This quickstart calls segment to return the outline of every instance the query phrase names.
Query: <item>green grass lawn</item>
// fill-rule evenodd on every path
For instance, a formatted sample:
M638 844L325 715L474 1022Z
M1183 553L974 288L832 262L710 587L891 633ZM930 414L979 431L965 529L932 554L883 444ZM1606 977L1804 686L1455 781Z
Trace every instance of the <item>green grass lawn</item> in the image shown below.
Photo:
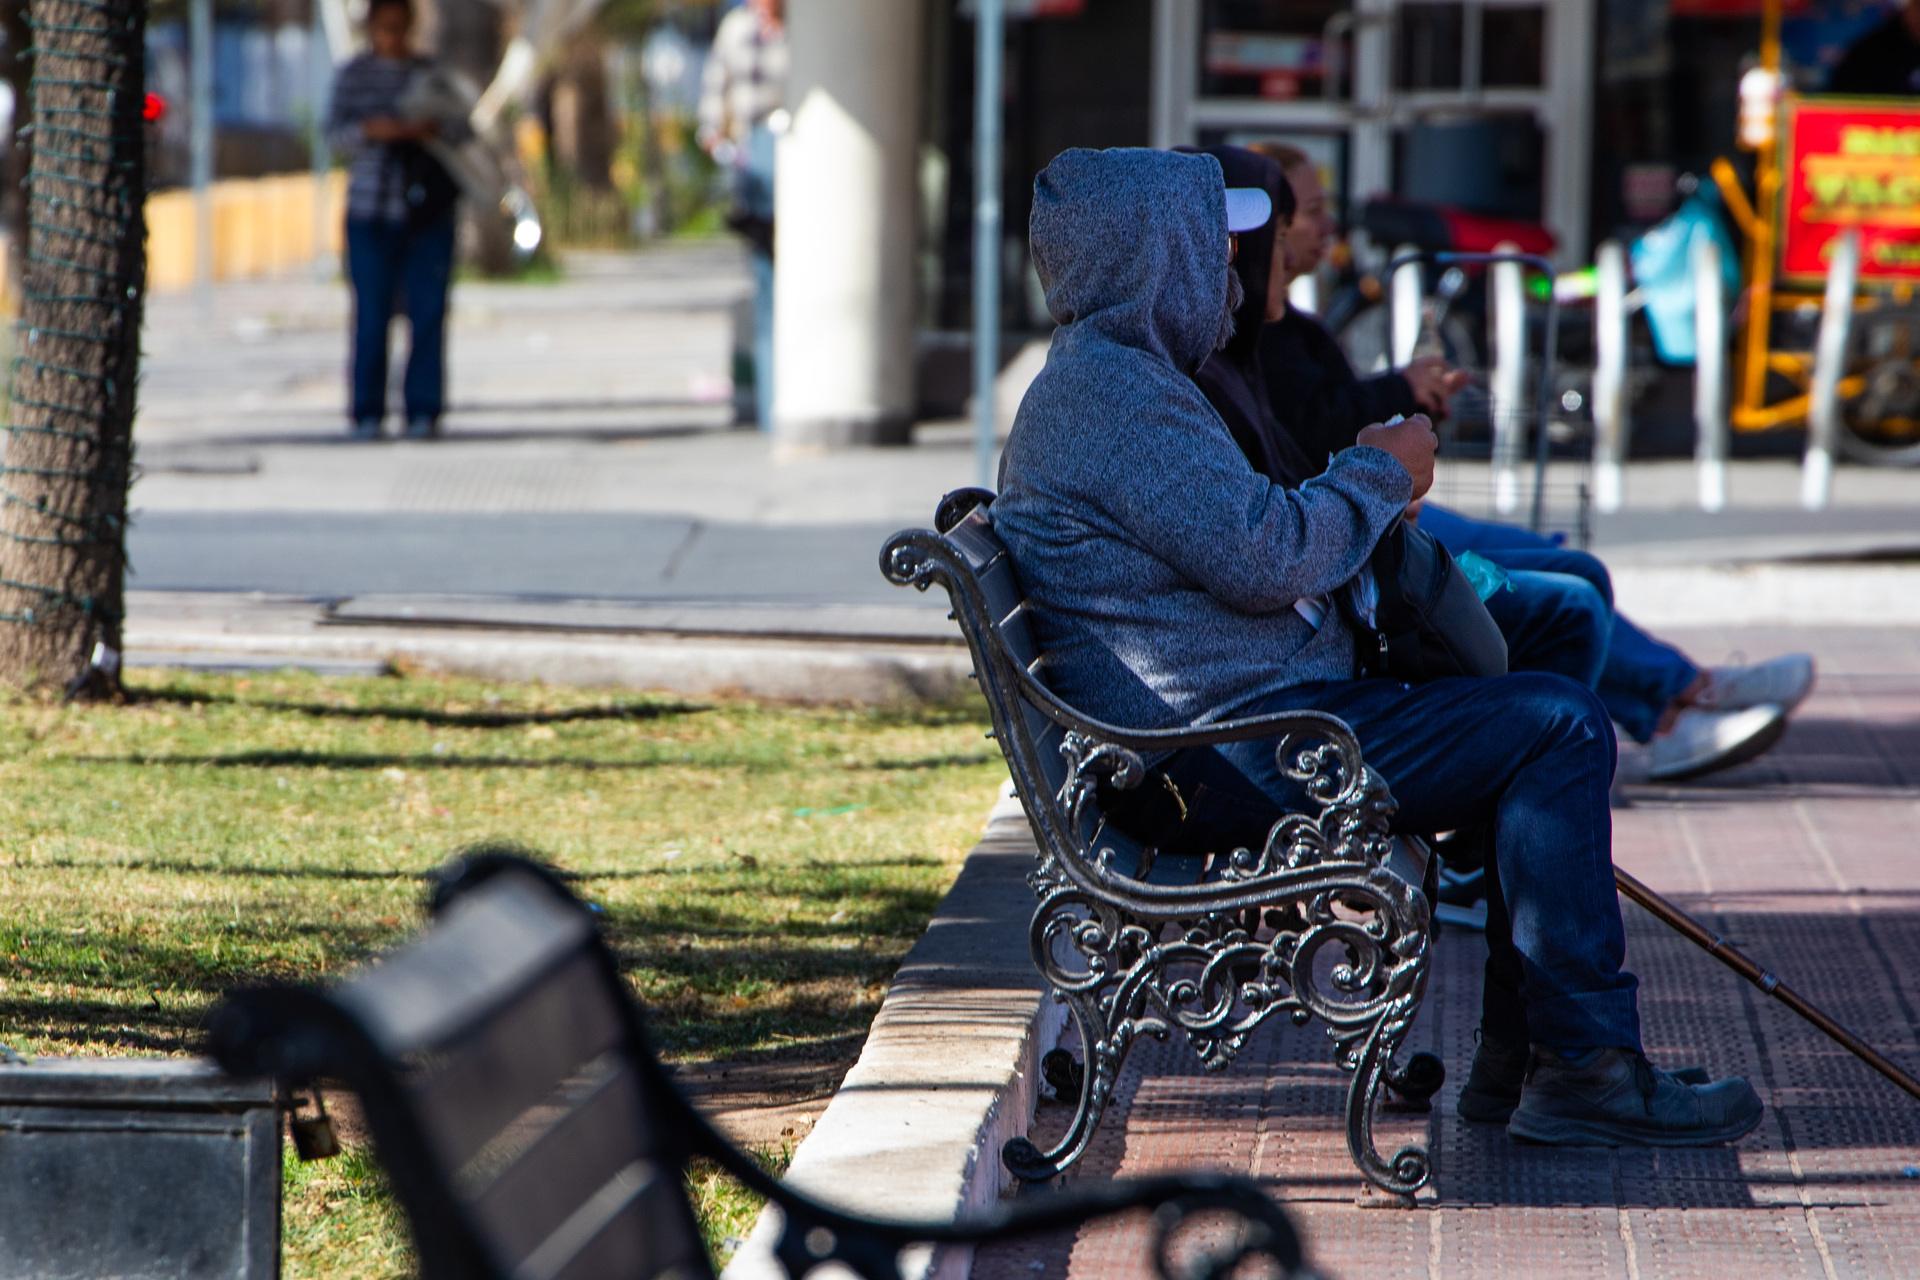
M418 926L422 873L462 846L499 840L526 846L578 876L577 890L605 909L605 924L669 1058L699 1059L816 1044L863 1035L891 974L952 879L1005 773L979 703L906 711L799 709L433 677L326 679L292 673L239 678L139 672L130 706L61 708L15 699L0 710L0 1043L29 1054L192 1053L202 1020L225 988L257 979L332 976L398 942ZM288 1275L377 1276L405 1273L406 1254L376 1172L361 1154L288 1174Z

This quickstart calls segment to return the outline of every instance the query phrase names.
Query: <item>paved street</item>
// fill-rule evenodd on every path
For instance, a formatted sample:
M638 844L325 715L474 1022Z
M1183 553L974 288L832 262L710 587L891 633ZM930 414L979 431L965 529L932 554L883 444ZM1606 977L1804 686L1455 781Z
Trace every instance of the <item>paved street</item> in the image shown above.
M560 283L457 285L450 342L451 402L444 441L358 445L344 440L347 293L337 282L283 281L219 286L210 321L186 294L158 294L149 305L131 546L135 590L262 591L336 597L375 591L659 599L918 605L882 582L872 568L881 536L902 525L927 523L938 496L977 477L966 423L922 423L912 447L823 456L778 458L760 434L730 428L731 308L747 287L739 251L721 241L570 258ZM1920 474L1842 467L1833 510L1811 516L1796 510L1798 471L1789 460L1734 463L1729 511L1712 517L1692 509L1692 467L1680 460L1635 463L1627 478L1628 511L1595 520L1595 545L1618 565L1920 548ZM1486 467L1462 462L1445 468L1435 495L1468 511L1485 510ZM1556 465L1549 516L1565 518L1584 469ZM1003 377L1002 401L1010 407L1038 359L1018 360Z
M1635 907L1625 906L1630 965L1639 976L1647 1050L1659 1065L1697 1064L1750 1079L1770 1107L1761 1128L1733 1148L1692 1151L1528 1148L1453 1116L1453 1101L1471 1055L1485 946L1479 935L1452 930L1439 940L1427 1007L1408 1044L1441 1054L1450 1076L1431 1117L1384 1116L1379 1146L1389 1153L1409 1139L1430 1144L1437 1173L1414 1211L1361 1211L1339 1119L1347 1078L1332 1067L1323 1031L1285 1026L1265 1032L1225 1074L1205 1075L1183 1044L1146 1042L1131 1057L1107 1121L1082 1169L1089 1179L1193 1166L1253 1175L1291 1207L1325 1273L1350 1280L1583 1277L1848 1278L1920 1275L1920 1105ZM1739 946L1911 1072L1920 1072L1920 738L1920 639L1899 630L1722 629L1680 635L1696 652L1814 650L1821 660L1821 682L1779 746L1761 761L1689 787L1628 786L1615 819L1618 862ZM1138 1276L1145 1231L1137 1224L986 1252L974 1266L976 1280ZM1063 1108L1047 1106L1042 1123L1061 1124Z

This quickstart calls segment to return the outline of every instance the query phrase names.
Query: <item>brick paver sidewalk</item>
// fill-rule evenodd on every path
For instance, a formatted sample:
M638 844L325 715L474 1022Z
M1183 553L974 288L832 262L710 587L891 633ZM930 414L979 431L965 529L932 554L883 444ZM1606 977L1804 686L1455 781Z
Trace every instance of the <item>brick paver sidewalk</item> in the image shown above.
M1223 1075L1204 1074L1184 1044L1148 1042L1134 1052L1107 1120L1078 1176L1096 1178L1194 1166L1254 1175L1293 1210L1317 1266L1335 1277L1713 1277L1717 1280L1920 1276L1920 1105L1631 904L1624 908L1649 1057L1664 1066L1694 1063L1751 1080L1769 1106L1761 1127L1734 1148L1682 1151L1527 1148L1510 1143L1501 1129L1460 1122L1452 1106L1471 1055L1485 946L1479 935L1452 930L1439 941L1426 1010L1407 1043L1442 1055L1450 1076L1431 1117L1385 1116L1379 1144L1389 1154L1407 1139L1430 1143L1437 1172L1413 1211L1361 1210L1339 1119L1347 1077L1333 1068L1322 1029L1271 1028ZM1738 944L1913 1074L1920 1066L1920 637L1896 629L1695 632L1679 639L1702 660L1807 647L1821 658L1821 682L1779 746L1761 761L1689 787L1622 786L1614 839L1617 862ZM1141 1273L1145 1228L1139 1222L981 1254L972 1274L981 1280L1031 1280L1038 1275L1110 1278ZM1630 752L1622 776L1637 776Z

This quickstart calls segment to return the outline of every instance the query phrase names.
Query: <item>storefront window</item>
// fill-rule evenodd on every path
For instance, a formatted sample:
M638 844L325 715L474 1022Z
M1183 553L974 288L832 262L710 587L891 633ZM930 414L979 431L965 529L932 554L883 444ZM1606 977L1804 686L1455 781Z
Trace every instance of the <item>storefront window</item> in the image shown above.
M1331 63L1326 46L1328 21L1347 7L1338 0L1205 0L1200 47L1200 96L1210 98L1256 98L1279 101L1324 96L1324 80Z
M1463 66L1465 10L1463 5L1451 3L1408 3L1399 8L1394 41L1397 88L1404 90L1444 90L1461 88L1463 84Z
M1544 84L1545 12L1539 7L1495 7L1483 10L1482 84L1488 87L1538 87Z

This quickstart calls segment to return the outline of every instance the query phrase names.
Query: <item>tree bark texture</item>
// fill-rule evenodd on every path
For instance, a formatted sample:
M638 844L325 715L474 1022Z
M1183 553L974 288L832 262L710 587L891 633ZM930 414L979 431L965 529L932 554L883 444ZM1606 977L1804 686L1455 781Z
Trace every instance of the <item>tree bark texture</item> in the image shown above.
M28 194L30 232L12 378L6 450L0 473L0 678L22 688L50 688L94 696L117 694L123 612L124 540L145 279L144 0L33 0L30 15L35 44L32 90L35 131Z

